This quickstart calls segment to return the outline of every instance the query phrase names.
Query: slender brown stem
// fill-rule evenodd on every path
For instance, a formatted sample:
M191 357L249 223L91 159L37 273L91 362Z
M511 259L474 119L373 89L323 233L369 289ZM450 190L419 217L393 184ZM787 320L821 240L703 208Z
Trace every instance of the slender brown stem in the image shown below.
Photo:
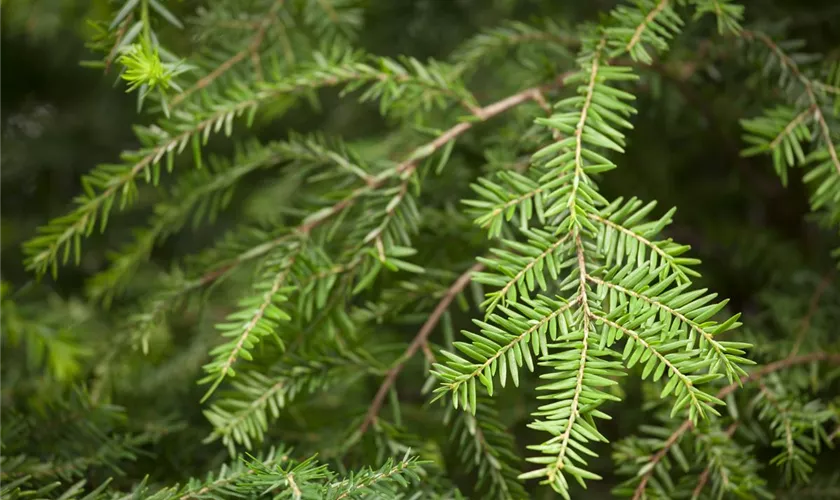
M259 58L258 51L264 40L267 30L276 19L276 12L279 8L283 4L284 0L277 0L273 5L266 15L265 19L259 24L256 32L248 45L225 61L223 62L210 73L198 80L194 85L183 92L175 96L170 104L173 107L178 105L195 92L207 87L241 61L250 56L253 61L258 64ZM259 73L262 71L255 65L255 70Z
M669 1L667 0L660 0L656 7L649 12L642 23L638 25L631 38L624 50L629 53L633 48L636 45L641 41L643 34L650 24L668 5Z
M359 436L363 435L376 420L388 392L395 382L407 361L411 359L422 346L426 345L428 337L437 325L443 314L455 298L466 286L471 281L473 273L480 271L484 268L483 264L477 263L457 278L422 326L412 342L401 357L387 373L385 378L378 390L359 429Z
M840 363L840 353L817 352L796 356L790 356L786 358L766 365L743 377L739 380L721 389L715 396L719 399L723 399L743 385L757 381L769 374L798 365L818 361L833 363ZM643 497L646 485L653 473L656 466L665 456L676 443L693 425L690 419L686 419L668 438L661 449L655 454L647 464L648 470L642 476L641 480L634 493L633 500L639 500Z
M105 65L104 72L107 73L116 56L119 51L120 46L125 34L132 23L134 17L134 13L130 13L123 22L118 30L115 42L113 46L105 60Z
M808 116L813 114L817 109L817 105L811 105L803 111L787 124L779 134L770 142L769 147L770 149L774 149L780 145L784 138L788 136L801 124L806 120Z
M795 343L790 356L795 356L798 352L810 327L811 320L818 310L820 299L832 281L834 276L834 269L826 273L812 295L809 303L809 307L806 315L802 318Z
M474 121L458 123L431 141L416 149L403 161L393 169L389 169L382 174L369 180L366 185L355 190L346 197L330 207L324 209L298 226L292 233L307 234L330 218L339 214L354 204L361 196L381 186L395 174L407 176L416 169L420 161L432 155L448 143L473 128L476 124L490 119L527 101L540 101L543 90L563 84L570 73L563 73L551 85L529 88L496 102L476 110ZM240 255L225 265L208 272L200 278L199 282L202 286L211 283L231 269L248 260L264 254L290 238L288 234L278 238Z

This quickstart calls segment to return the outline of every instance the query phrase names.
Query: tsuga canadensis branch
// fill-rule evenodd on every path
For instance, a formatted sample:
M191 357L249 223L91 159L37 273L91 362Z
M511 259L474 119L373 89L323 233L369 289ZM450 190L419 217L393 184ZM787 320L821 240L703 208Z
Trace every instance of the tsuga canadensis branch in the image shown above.
M701 321L711 318L726 302L705 306L715 295L702 296L705 290L685 291L688 282L669 290L671 283L687 282L686 273L675 272L693 261L675 258L686 248L651 244L645 235L658 233L670 220L670 214L655 222L643 222L653 205L641 208L635 201L621 207L621 199L612 203L599 194L592 175L617 167L602 151L624 152L625 137L621 129L633 128L627 118L636 112L630 103L635 96L609 83L636 79L630 68L610 64L628 51L632 60L652 61L641 43L667 48L666 41L682 22L666 2L641 1L633 8L623 6L612 13L619 27L594 30L583 44L579 70L569 78L578 84L576 95L559 101L550 117L536 121L550 129L556 141L533 154L531 162L543 168L537 186L508 175L509 182L516 185L516 200L523 204L521 224L529 242L505 241L505 245L528 255L524 259L499 249L497 260L487 260L496 273L481 273L480 283L499 287L501 292L489 302L491 306L507 297L502 313L489 313L478 334L465 332L471 343L455 342L459 354L443 351L450 362L433 366L440 383L436 394L451 393L453 405L476 414L477 385L481 383L492 396L496 375L504 388L508 375L518 387L520 366L534 372L534 355L541 365L552 367L540 389L552 392L542 398L554 400L532 413L538 419L528 426L551 434L542 445L529 447L542 453L526 460L540 466L519 476L522 480L539 479L569 500L569 477L582 482L601 477L589 470L582 454L596 456L586 443L608 441L595 427L594 418L608 418L596 407L616 397L599 388L617 383L604 376L622 376L620 361L609 359L614 353L606 348L622 337L627 338L623 355L629 369L641 359L645 366L642 377L657 380L667 373L670 379L661 396L673 393L678 397L672 412L687 408L691 421L715 412L710 403L722 403L698 387L722 375L715 372L722 367L730 377L741 369L735 363L746 344L731 343L719 346L725 362L709 359L707 338L700 341L700 348L690 346L690 331L675 332L671 325L690 324L689 315ZM601 289L589 292L590 272L604 273L599 264L587 257L587 246L593 246L608 266L618 266L606 276L632 295L649 286L674 303L662 323L646 321L657 316L655 307L637 308L638 301L629 301L636 310L625 315L624 301L617 302L613 293L607 302ZM505 206L508 221L520 203L509 205L510 199L498 193L504 189L487 182L478 191L494 202L474 205L493 207L489 215L479 220L489 222L491 236L499 233L498 205ZM568 277L560 282L560 290L575 290L570 297L531 295L538 288L546 290L545 267L556 280L562 267L569 267ZM617 230L618 223L602 224L600 212L613 212L626 231ZM714 328L716 334L736 326L737 315ZM542 228L527 228L532 212L537 212ZM687 361L695 357L710 360L702 363ZM710 374L696 373L711 364ZM655 247L668 254L661 261ZM682 319L671 323L676 311ZM608 48L618 49L605 55Z
M810 110L819 126L820 134L821 134L832 163L836 171L837 175L840 175L840 158L835 147L834 140L814 89L816 85L812 80L802 73L797 63L787 54L766 34L758 31L742 30L740 36L748 40L757 40L767 46L780 60L785 67L792 72L802 85L808 97L810 104Z
M411 177L422 159L432 155L441 148L471 128L475 122L463 122L454 126L427 144L417 149L405 160L394 168L387 170L334 205L311 214L293 231L263 246L266 252L297 234L305 238L312 230L326 221L348 209L364 194L377 189L384 184L395 174L403 178L402 193L407 189L407 179ZM251 340L253 331L262 331L261 321L272 308L273 296L283 287L286 273L277 276L272 284L263 293L263 299L241 331L226 358L211 366L216 373L215 380L202 399L202 403L211 396L232 369L242 350ZM478 121L485 121L528 100L539 100L542 96L540 89L535 87L525 90L475 111L475 116ZM381 260L386 260L380 239L381 227L372 234ZM233 265L243 262L242 258L236 258L234 262L214 271L211 277L223 276ZM424 345L424 339L411 348L411 355ZM247 252L250 258L257 257L258 253L251 250ZM385 387L378 399L384 399L388 387ZM394 379L401 369L395 369L392 375ZM203 278L199 281L205 284L210 280ZM362 424L365 431L369 424ZM430 333L425 332L422 339Z
M206 400L215 389L224 379L232 368L244 347L246 341L252 332L258 325L260 320L265 316L268 309L272 307L272 301L282 287L286 284L286 280L298 255L298 253L293 254L287 267L276 276L269 289L265 291L263 300L258 306L256 311L243 329L243 331L239 336L236 344L221 367L217 376L216 380L208 390L202 401Z
M601 54L606 45L606 37L602 37L592 56L591 67L589 71L589 80L584 92L585 97L581 107L579 119L574 130L574 179L571 193L569 197L569 213L573 224L577 225L578 210L577 206L578 198L578 191L584 175L583 168L583 151L584 147L583 136L584 128L587 124L587 119L592 102L593 97L598 76ZM576 244L580 244L579 239L576 235Z
M626 52L631 53L636 45L641 42L643 33L650 28L651 23L653 22L669 4L669 0L659 0L655 8L650 11L645 17L644 22L638 25L631 38L625 47Z
M591 320L593 316L588 304L586 277L586 262L581 239L579 233L575 232L574 236L578 271L578 301L583 310L582 334L579 366L574 386L569 412L568 421L565 426L565 430L559 437L560 449L553 465L548 472L548 480L553 483L556 479L555 475L566 466L566 455L569 447L575 420L581 417L579 409L581 395L584 385L583 379L586 373L587 354L589 347L589 336L591 332ZM593 66L593 76L596 70ZM582 124L579 129L582 130Z
M410 177L421 161L431 156L447 144L473 128L476 123L486 121L504 112L529 101L541 102L544 98L541 93L546 89L561 85L569 75L564 73L556 79L554 84L543 87L531 87L474 111L475 120L462 122L453 126L431 141L417 148L404 160L396 166L371 179L366 185L356 189L346 197L329 207L319 210L308 217L290 232L306 235L320 225L349 208L363 195L380 187L395 174L401 177ZM291 235L285 235L244 253L232 261L206 273L199 280L202 285L207 285L242 263L261 256L289 239Z
M840 353L815 352L790 357L770 363L750 373L739 380L724 387L715 395L719 399L723 399L743 386L760 380L768 375L794 366L816 362L825 362L835 364L840 363ZM654 472L656 466L687 431L693 428L693 422L687 418L667 439L660 450L652 456L646 465L646 471L642 476L633 496L633 500L640 500L644 497L646 485Z

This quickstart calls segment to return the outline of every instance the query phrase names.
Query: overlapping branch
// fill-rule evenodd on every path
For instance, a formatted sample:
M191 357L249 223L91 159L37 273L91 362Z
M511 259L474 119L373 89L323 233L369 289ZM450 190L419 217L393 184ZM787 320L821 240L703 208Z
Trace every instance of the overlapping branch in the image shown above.
M816 362L840 363L840 353L815 352L808 354L793 356L767 364L723 388L716 394L716 398L723 399L743 386L759 381L768 375L794 366ZM640 477L640 481L633 496L633 500L642 500L647 484L654 473L657 466L686 432L693 428L693 424L690 419L686 419L667 439L657 453L652 456L645 466L645 472Z

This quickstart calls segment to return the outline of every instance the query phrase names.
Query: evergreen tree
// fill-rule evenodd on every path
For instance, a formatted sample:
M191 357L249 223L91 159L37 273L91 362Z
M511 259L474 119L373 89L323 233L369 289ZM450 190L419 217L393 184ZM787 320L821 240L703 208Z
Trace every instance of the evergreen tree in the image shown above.
M614 5L530 1L227 0L199 1L121 0L65 14L88 16L89 65L125 90L135 106L133 146L84 173L73 203L22 241L23 274L4 256L2 298L2 451L0 494L4 498L217 498L338 499L577 498L835 498L840 488L835 445L840 437L840 342L834 329L840 316L840 296L833 279L840 248L840 22L809 21L835 27L834 38L809 34L825 54L810 53L795 23L779 23L789 11L777 1L744 6L730 0L623 0ZM4 140L27 153L37 142L21 120L4 122ZM30 176L19 150L4 158L4 185ZM4 18L25 19L54 2L4 3ZM690 211L682 224L673 204Z

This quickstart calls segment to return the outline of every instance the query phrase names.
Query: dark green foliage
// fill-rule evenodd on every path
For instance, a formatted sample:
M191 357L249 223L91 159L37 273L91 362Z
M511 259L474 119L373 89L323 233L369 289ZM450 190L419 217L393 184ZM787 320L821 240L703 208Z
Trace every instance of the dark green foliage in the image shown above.
M89 144L81 167L43 157L62 134L53 108L4 103L4 198L27 207L3 204L2 363L2 453L0 489L3 498L274 498L278 499L645 498L831 498L836 495L840 418L837 259L840 216L840 23L831 9L811 19L803 7L779 0L743 5L727 0L640 0L611 2L336 0L111 1L60 10L49 0L4 2L4 27L11 41L80 40L79 34L53 33L42 12L87 23L85 65L128 94L124 112L104 125L101 141L124 152ZM79 179L76 197L49 186L64 171ZM109 130L122 127L136 134L128 143ZM95 100L118 91L97 89Z

